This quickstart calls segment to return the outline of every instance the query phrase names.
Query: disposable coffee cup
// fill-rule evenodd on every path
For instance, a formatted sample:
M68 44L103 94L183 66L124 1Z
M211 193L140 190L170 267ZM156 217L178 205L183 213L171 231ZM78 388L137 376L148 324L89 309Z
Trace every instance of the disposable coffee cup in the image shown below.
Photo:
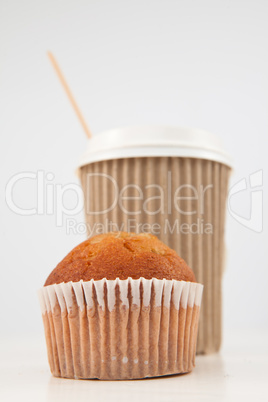
M79 166L79 174L85 198L85 215L88 235L91 236L108 231L149 232L155 235L180 255L194 271L198 283L202 283L204 287L203 301L201 310L197 346L197 353L210 353L218 351L221 345L222 325L222 276L224 264L224 236L226 204L229 178L231 170L231 159L225 152L219 139L210 133L200 130L186 128L153 126L144 126L114 129L96 135L88 141L88 149L81 159Z

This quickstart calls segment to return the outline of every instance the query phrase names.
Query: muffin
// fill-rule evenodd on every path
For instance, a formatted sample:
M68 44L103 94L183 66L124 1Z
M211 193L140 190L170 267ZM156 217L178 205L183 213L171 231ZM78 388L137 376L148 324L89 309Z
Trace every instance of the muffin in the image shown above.
M58 264L48 277L43 288L39 292L43 320L50 368L53 375L59 377L88 379L92 378L105 379L129 379L150 377L189 372L194 367L199 313L202 295L203 285L196 283L194 273L178 255L154 236L149 234L138 234L122 232L113 232L95 236L77 246Z

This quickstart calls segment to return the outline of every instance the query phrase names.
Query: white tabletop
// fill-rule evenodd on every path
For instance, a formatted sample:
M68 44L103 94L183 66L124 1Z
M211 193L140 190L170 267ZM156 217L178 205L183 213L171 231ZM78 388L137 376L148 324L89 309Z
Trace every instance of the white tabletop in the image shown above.
M195 369L192 373L181 375L151 379L127 381L72 380L55 378L51 376L46 358L45 339L26 340L6 339L0 339L0 401L6 402L21 401L34 402L51 401L63 402L74 401L112 401L134 401L138 402L147 401L207 401L261 401L268 401L268 331L232 331L226 333L221 353L204 356L197 356Z

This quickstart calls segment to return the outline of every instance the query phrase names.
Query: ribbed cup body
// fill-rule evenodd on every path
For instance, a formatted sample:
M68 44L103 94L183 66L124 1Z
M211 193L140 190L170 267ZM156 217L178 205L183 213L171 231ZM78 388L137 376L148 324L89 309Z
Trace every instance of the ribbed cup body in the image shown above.
M120 230L136 232L151 232L179 254L193 270L196 276L197 282L204 284L203 306L200 315L200 321L197 348L197 353L209 353L218 351L221 344L222 322L222 277L224 262L224 232L226 203L230 170L228 166L212 161L202 159L174 157L144 157L102 161L83 166L80 170L81 181L85 197L85 212L88 234L91 236L103 232Z

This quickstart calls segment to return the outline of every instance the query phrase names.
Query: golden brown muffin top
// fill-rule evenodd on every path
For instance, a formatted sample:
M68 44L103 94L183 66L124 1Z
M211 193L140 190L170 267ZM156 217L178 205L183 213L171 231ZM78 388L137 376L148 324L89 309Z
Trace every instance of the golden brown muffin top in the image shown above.
M92 279L97 280L105 278L109 280L114 280L117 278L124 280L129 277L136 279L143 277L146 279L158 278L156 279L180 280L196 282L195 275L183 259L178 256L176 252L168 247L155 236L148 234L140 234L121 232L112 232L105 234L97 235L83 242L76 247L59 263L46 280L45 285L57 284L71 281L76 282L81 280L88 281Z

